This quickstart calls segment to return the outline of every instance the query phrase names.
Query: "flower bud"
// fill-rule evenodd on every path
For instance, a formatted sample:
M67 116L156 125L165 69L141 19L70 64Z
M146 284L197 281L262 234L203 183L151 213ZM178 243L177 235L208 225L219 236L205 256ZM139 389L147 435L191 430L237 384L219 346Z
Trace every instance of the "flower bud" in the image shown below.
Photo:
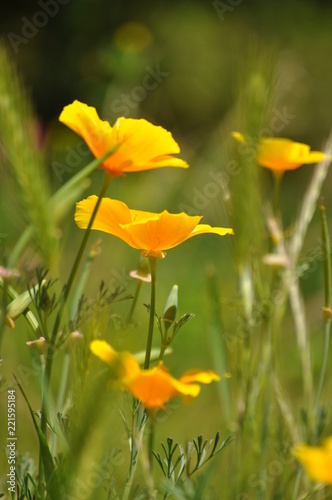
M34 299L35 296L39 289L39 284L26 291L17 297L10 303L8 305L6 309L6 315L13 320L20 316L24 312ZM46 283L46 280L42 280L41 287Z
M37 339L32 341L27 341L26 344L29 348L34 350L38 352L40 354L45 354L46 350L46 341L44 337L41 337Z
M165 307L162 318L162 321L172 324L174 322L176 317L178 304L178 285L174 285L168 298Z
M141 257L139 263L137 270L133 270L129 273L131 277L147 282L151 282L151 276L150 272L149 259L145 257Z

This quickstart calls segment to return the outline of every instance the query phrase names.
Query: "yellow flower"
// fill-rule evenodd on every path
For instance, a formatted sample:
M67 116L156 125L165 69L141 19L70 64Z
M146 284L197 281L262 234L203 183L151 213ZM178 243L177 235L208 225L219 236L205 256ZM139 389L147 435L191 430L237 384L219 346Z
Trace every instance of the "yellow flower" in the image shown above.
M303 444L295 446L293 451L295 456L304 466L308 475L315 481L332 485L332 436L325 440L324 446L311 446Z
M184 160L171 156L180 152L180 148L170 133L160 126L156 126L143 119L118 118L113 127L106 121L100 119L95 108L75 100L72 104L65 107L60 115L59 120L70 128L83 138L96 158L100 157L116 145L121 145L114 154L105 160L101 168L105 169L111 176L116 177L121 176L128 172L134 172L164 167L174 167L187 168L188 164Z
M257 142L256 159L258 164L273 171L282 172L298 168L304 164L309 164L318 163L327 157L324 153L316 151L310 151L310 146L284 138L262 138ZM233 132L232 135L238 142L244 143L246 142L243 135L238 132Z
M180 395L188 402L197 397L200 391L200 387L199 383L207 384L221 379L214 371L206 371L192 370L185 373L178 379L172 377L162 363L152 369L142 370L134 357L129 352L116 352L107 342L100 340L96 340L90 343L91 351L110 366L117 376L122 387L126 389L142 402L145 407L150 409L157 408L164 408L166 402L175 397Z
M194 236L204 233L212 233L220 235L233 234L233 230L229 228L212 227L205 224L199 224L202 216L189 216L183 212L179 214L171 214L165 210L161 214L129 209L125 203L107 198L103 198L91 229L103 231L118 237L134 248L142 250L142 256L162 258L166 255L164 251L174 247ZM97 201L97 197L93 195L76 204L75 221L80 228L86 229Z

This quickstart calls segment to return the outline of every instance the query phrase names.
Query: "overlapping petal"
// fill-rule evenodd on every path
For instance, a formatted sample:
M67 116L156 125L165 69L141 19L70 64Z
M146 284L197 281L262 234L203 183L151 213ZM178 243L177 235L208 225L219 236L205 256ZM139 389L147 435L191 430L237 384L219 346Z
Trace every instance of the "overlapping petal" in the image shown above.
M162 363L151 369L145 370L141 370L134 356L127 352L116 352L106 341L96 340L90 344L91 351L98 357L109 365L115 373L118 378L121 385L133 394L136 398L140 400L146 408L164 408L165 404L171 399L177 396L182 396L186 401L190 401L200 393L200 383L207 384L221 379L216 373L209 371L204 371L194 370L187 372L181 376L179 380L170 375L168 371Z
M322 446L311 446L303 444L297 445L293 450L296 457L304 466L308 474L314 481L321 482L332 485L332 437L329 437Z
M327 157L324 153L317 151L310 151L310 146L302 143L295 142L289 139L285 138L270 137L258 140L256 147L256 160L259 165L274 171L285 172L283 171L296 169L305 164L319 163ZM232 135L239 143L247 143L244 135L238 132L233 132Z
M120 145L114 154L104 161L102 167L112 176L121 176L128 172L134 172L165 167L173 167L188 168L188 163L172 155L180 153L180 149L170 132L143 119L133 119L121 117L116 122L113 127L106 121L100 119L95 108L87 105L76 100L71 104L65 107L60 115L59 120L74 131L84 139L94 156L98 158L117 145Z
M93 224L92 229L103 231L118 237L134 248L141 250L145 256L164 257L165 251L178 245L190 238L199 234L208 233L222 235L233 234L233 230L229 228L219 228L199 223L202 217L198 216L189 216L183 212L179 214L171 214L166 210L161 213L155 213L129 209L123 202L104 198L101 203ZM91 196L76 204L75 220L78 226L83 229L87 228L92 213L97 200L97 196Z

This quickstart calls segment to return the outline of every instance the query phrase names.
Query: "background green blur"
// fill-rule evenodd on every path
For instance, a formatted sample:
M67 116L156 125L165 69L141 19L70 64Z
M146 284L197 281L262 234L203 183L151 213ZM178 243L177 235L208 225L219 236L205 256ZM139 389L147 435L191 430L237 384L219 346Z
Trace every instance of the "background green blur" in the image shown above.
M190 165L190 170L168 169L134 174L115 180L109 188L108 195L125 201L130 207L158 212L166 208L171 212L185 211L204 215L203 222L213 225L229 226L221 189L203 191L211 180L211 172L224 171L222 151L224 125L237 99L243 73L250 61L253 51L271 53L283 75L278 98L278 110L286 110L293 117L280 135L311 145L314 150L323 148L331 130L332 88L332 4L327 1L245 1L213 2L200 0L120 2L101 0L69 0L36 31L29 23L43 24L41 2L6 2L1 8L0 28L35 107L41 146L48 150L48 172L55 190L92 159L79 149L80 139L57 120L62 108L76 99L96 107L100 116L113 124L118 116L143 117L170 130L181 147L181 155ZM231 333L236 323L232 310L236 287L231 238L208 235L193 239L172 250L158 266L157 310L161 315L168 293L176 282L179 286L179 314L195 313L196 317L180 332L173 345L175 353L166 360L175 376L192 367L212 368L212 361L209 325L211 315L206 276L212 269L216 270L227 327ZM209 385L191 407L181 407L160 427L160 439L168 433L183 441L201 433L212 437L218 428L224 438L230 433L223 426L223 418L215 387ZM128 272L137 266L138 253L119 240L105 234L92 234L91 243L102 237L102 253L94 263L87 294L94 296L102 278L110 289L123 284L129 293L134 293L136 283L128 278ZM8 250L14 245L24 226L14 188L1 167L0 231ZM307 306L309 325L314 333L321 328L321 307L323 303L323 274L319 264L309 269L302 280ZM25 346L29 336L24 327L24 320L20 318L14 331L7 330L2 348L5 373L11 373L18 365L29 365L30 355ZM308 166L287 174L282 189L282 200L285 219L289 225L294 220L313 167ZM65 282L83 233L73 224L74 207L62 229L60 273L60 281ZM140 350L144 347L148 315L142 304L149 302L149 288L144 285L137 313L137 330L124 338L114 333L114 346ZM295 398L298 384L292 360L294 345L291 322L283 333L285 366ZM37 448L37 442L24 405L21 401L22 417L18 416L18 427L25 449ZM308 254L316 248L319 231L319 220L317 214L305 246ZM329 221L332 208L331 172L323 189ZM99 192L103 174L96 171L87 195ZM33 376L27 390L32 401L38 406L38 391ZM272 197L272 181L267 171L265 199ZM116 309L116 314L125 315L129 306L124 301ZM31 270L38 261L22 263ZM314 349L321 349L316 336L313 340Z

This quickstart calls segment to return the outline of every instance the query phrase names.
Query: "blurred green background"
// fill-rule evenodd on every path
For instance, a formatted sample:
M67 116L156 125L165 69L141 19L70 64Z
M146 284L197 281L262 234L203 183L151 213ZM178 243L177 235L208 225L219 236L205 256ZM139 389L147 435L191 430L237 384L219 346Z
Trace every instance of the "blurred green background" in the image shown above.
M190 165L190 170L168 169L130 175L113 181L108 192L109 196L125 201L130 207L158 212L166 208L172 212L184 211L204 215L203 223L228 227L230 222L221 187L215 183L211 186L211 173L225 172L223 146L228 137L228 122L237 101L242 79L256 54L270 55L277 74L276 93L275 110L286 110L291 118L279 134L311 145L314 150L323 148L331 129L332 92L331 37L332 5L327 1L261 1L215 2L197 1L114 2L103 0L58 3L56 14L38 17L37 13L43 11L41 2L7 2L2 8L0 29L36 110L40 143L47 151L48 175L55 190L92 159L80 147L81 139L57 121L62 108L76 99L96 107L101 117L113 123L118 116L143 117L170 130L181 147L181 155ZM208 235L193 239L170 251L158 267L157 311L161 314L168 294L175 282L179 285L179 314L195 313L196 317L182 331L174 343L175 354L166 361L176 376L193 367L210 368L212 364L210 329L211 311L207 289L206 271L212 268L216 270L227 327L231 331L237 326L232 306L237 296L231 238ZM230 433L224 428L223 411L218 401L216 387L203 387L201 397L190 407L182 407L176 415L172 413L159 433L169 433L183 441L201 432L210 437L219 428L224 438ZM91 243L102 237L102 253L94 262L87 295L96 294L101 278L110 288L124 284L130 294L135 291L135 283L126 276L137 265L138 253L113 237L101 233L92 235ZM0 166L1 177L0 228L8 250L13 246L24 226L13 184L5 168ZM311 175L311 165L287 174L282 190L284 217L290 226L298 211L302 195ZM29 365L29 354L24 344L30 338L20 318L14 331L7 330L3 344L4 370L8 375L19 365ZM302 282L307 302L309 323L313 332L321 328L320 308L323 302L323 276L320 264L306 274ZM60 281L65 281L82 235L73 222L74 207L62 229ZM144 348L147 314L142 304L149 302L149 288L145 284L137 313L138 328L125 338L113 331L114 346L138 349ZM294 340L289 323L283 346L285 377L289 379L296 399L298 384L293 363ZM319 235L319 221L317 215L306 243L308 255L316 248ZM18 427L27 449L37 445L32 429L27 433L19 415ZM323 189L328 217L332 209L331 173ZM272 199L272 184L269 172L264 172L265 200ZM96 171L87 195L100 190L102 174ZM31 398L38 405L37 387L33 384L26 388ZM124 316L129 305L124 302L117 306L116 313ZM321 343L317 335L312 337L314 349L320 352ZM32 270L39 260L23 264ZM22 402L22 416L27 413Z

